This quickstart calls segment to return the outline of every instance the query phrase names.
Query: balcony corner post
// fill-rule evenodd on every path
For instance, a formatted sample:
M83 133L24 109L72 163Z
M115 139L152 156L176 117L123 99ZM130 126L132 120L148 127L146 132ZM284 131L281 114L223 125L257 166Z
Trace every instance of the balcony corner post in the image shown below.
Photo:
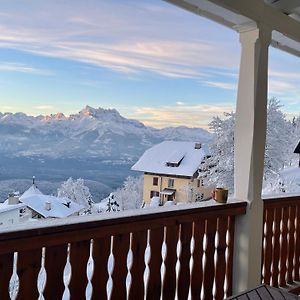
M261 280L261 257L262 237L263 215L263 202L261 198L261 194L263 174L266 133L267 99L268 75L268 49L271 39L271 29L261 24L258 26L255 24L246 24L246 26L239 28L241 47L241 57L238 90L236 113L235 142L235 198L239 200L248 201L247 215L236 217L235 235L233 277L233 294L252 288L260 284Z

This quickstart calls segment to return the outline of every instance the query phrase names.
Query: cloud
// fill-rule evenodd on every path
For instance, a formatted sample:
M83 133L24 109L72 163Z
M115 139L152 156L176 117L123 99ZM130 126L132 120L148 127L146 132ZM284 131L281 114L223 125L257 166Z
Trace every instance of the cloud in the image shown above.
M130 114L129 117L132 118L137 119L149 126L160 128L174 126L184 126L195 127L208 128L208 124L214 116L221 115L225 112L230 112L234 110L234 107L229 104L223 103L225 104L219 103L221 104L209 105L205 105L201 104L197 105L164 106L156 107L140 107L135 109L134 113Z
M269 76L275 78L287 79L291 80L295 80L299 81L300 79L300 72L287 71L279 70L271 70L273 69L269 70Z
M298 85L292 82L282 80L278 79L272 79L272 77L269 81L269 85L268 90L269 88L269 93L271 93L275 95L283 95L283 96L288 93L299 91L299 89Z
M34 109L37 110L47 111L51 111L55 110L55 107L51 105L37 105L39 106L35 106Z
M176 104L176 105L180 105L180 106L185 104L185 103L181 101L177 101Z
M4 105L0 105L0 112L3 111L9 111L13 109L13 107L12 106Z
M219 88L229 90L236 90L237 88L237 84L221 82L209 81L203 81L204 84L210 87L217 88Z
M58 2L40 5L34 1L27 5L13 6L3 11L7 15L5 22L0 20L0 47L12 48L36 54L74 60L106 68L125 75L134 75L138 76L143 72L149 72L172 78L202 78L207 75L203 68L208 66L214 67L220 71L224 68L235 69L238 65L238 54L239 48L238 41L236 45L222 37L217 39L213 38L220 28L203 30L201 23L205 21L197 16L198 25L196 30L191 31L194 16L171 5L166 4L154 5L148 0L142 5L138 5L134 2L124 4L118 1L101 1L89 0L87 5L75 0L71 3ZM34 15L25 12L36 11ZM224 28L224 38L228 33ZM236 33L229 33L233 35L237 37ZM216 30L212 34L210 30Z
M0 62L0 71L5 72L16 72L34 74L48 76L52 75L52 73L50 71L38 69L28 65L14 62Z

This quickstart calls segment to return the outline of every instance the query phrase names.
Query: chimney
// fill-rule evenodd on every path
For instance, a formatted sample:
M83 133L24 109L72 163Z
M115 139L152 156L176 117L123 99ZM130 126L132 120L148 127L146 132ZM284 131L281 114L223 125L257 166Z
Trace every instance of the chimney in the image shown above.
M48 201L46 201L45 204L45 210L50 211L51 209L51 203Z
M10 193L8 197L8 204L10 205L14 205L19 203L19 198L18 194L14 193Z
M194 149L201 149L202 148L202 144L200 143L195 143Z

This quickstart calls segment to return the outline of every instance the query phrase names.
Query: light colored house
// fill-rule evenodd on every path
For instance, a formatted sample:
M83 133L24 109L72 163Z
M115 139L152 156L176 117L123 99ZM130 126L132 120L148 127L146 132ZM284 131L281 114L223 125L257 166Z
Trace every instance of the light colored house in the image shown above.
M26 213L26 205L22 203L14 204L11 205L6 203L1 203L0 206L0 226L7 226L20 223L23 219L23 217Z
M18 192L16 193L10 193L7 200L6 200L2 203L0 203L0 225L8 226L10 225L17 224L24 221L28 220L31 216L31 212L27 207L27 206L19 201L19 194Z
M28 190L23 193L19 200L29 208L32 212L32 218L64 218L75 215L78 215L80 211L84 209L84 207L66 198L61 198L53 196L41 194L43 193L37 188L34 183Z
M172 141L165 141L145 151L145 152L138 161L131 169L136 171L140 171L144 172L144 182L143 199L144 203L149 203L152 197L160 197L161 205L167 201L182 202L192 202L204 200L211 197L212 188L203 186L203 180L199 174L198 170L201 163L207 154L200 143Z

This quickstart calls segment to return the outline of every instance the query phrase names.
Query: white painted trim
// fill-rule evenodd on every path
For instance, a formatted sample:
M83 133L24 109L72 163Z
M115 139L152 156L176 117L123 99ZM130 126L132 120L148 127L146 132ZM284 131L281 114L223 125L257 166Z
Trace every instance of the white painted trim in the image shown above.
M271 39L271 30L265 27L246 31L240 33L240 41L242 46L236 115L235 140L235 198L248 202L247 215L236 217L234 252L233 294L252 288L260 284L261 274L261 258L262 236L263 212L263 203L261 196L264 162L264 157L266 133L267 97L268 61L268 49Z

